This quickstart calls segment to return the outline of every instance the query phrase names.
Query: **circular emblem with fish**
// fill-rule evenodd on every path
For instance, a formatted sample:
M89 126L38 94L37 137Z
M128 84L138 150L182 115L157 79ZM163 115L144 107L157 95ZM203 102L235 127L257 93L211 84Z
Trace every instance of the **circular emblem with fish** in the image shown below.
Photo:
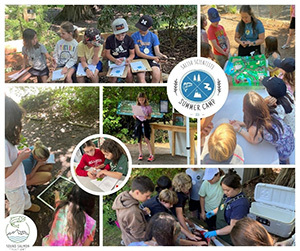
M170 101L176 110L187 117L200 118L204 118L214 114L222 107L226 100L228 95L228 81L225 73L221 67L210 59L199 57L195 57L186 59L175 66L170 75L168 81L167 92Z
M15 214L8 216L5 220L5 233L7 238L5 240L7 248L13 250L24 250L25 248L33 246L36 240L37 236L37 229L35 224L28 216L20 214Z

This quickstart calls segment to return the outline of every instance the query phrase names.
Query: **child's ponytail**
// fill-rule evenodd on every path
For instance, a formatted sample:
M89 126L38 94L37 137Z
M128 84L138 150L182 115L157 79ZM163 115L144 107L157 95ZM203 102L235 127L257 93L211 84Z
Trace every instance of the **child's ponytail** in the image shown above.
M38 140L38 141L35 142L33 152L32 150L32 154L38 158L39 159L48 159L50 155L50 153L49 149L45 146L44 146L42 142Z

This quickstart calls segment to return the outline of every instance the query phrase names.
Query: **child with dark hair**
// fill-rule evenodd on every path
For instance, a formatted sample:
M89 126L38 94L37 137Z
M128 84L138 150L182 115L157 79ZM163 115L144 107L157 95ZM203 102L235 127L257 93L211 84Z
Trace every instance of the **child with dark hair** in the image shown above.
M105 157L104 166L109 167L104 169L97 173L97 177L101 177L108 176L118 179L121 179L122 176L126 176L128 171L128 160L124 150L118 143L113 140L109 139L106 139L102 145L101 144L100 149L103 153Z
M295 132L295 108L293 95L288 91L286 86L283 80L277 77L265 77L262 82L270 96L266 97L265 100L270 107L275 109L278 115L287 125L291 127L291 128L294 134Z
M290 57L289 58L285 58L281 60L280 59L276 59L274 62L274 65L280 69L280 74L277 76L280 78L284 80L288 90L289 91L293 94L294 98L295 96L295 59Z
M175 246L176 242L176 240L180 232L180 225L174 218L174 217L166 213L161 212L152 217L148 225L147 226L144 241L131 243L129 246Z
M163 190L166 189L171 189L172 187L172 182L170 178L164 175L160 177L159 177L157 181L155 189L158 194Z
M212 48L210 44L205 42L201 42L201 57L210 58L212 60L216 59L215 58L212 52Z
M92 140L89 140L82 145L82 146L84 153L76 169L76 174L80 176L87 176L92 179L96 179L96 175L93 170L89 170L89 171L85 170L85 167L92 167L96 169L102 169L106 166L104 165L105 157L101 150L97 148L96 147Z
M250 5L242 5L240 9L241 20L238 24L236 28L235 35L235 41L239 44L238 51L238 56L252 56L255 54L261 54L261 46L264 42L265 36L265 30L263 25L261 21L255 17L255 16Z
M22 127L22 120L25 110L21 107L13 100L5 95L5 194L9 202L10 210L10 215L15 214L24 214L24 210L35 212L39 212L41 208L37 205L31 203L31 199L26 186L26 176L24 168L22 161L30 157L31 151L29 148L24 148L18 152L17 146L20 142Z
M102 38L99 30L93 27L86 29L84 36L84 38L78 45L78 58L83 68L87 78L93 83L99 82L99 77L98 73L102 71L102 53L104 40ZM77 80L80 84L85 82L85 76L77 76Z
M49 68L48 70L46 59L50 60L51 62L55 63L54 59L49 55L45 46L39 43L36 31L28 28L24 30L23 35L23 39L24 45L22 48L22 53L24 58L22 67L21 71L25 69L28 62L31 67L25 74L18 79L18 83L23 83L32 76L37 76L39 82L46 83L49 75Z
M218 236L222 239L228 243L232 245L232 242L230 237L230 233L237 221L247 216L248 212L249 212L250 204L246 196L242 191L241 179L239 175L233 169L229 169L227 174L221 179L221 184L224 194L219 207L214 210L214 214L211 214L211 216L215 215L217 216L216 225L217 230L215 230L204 233L205 238L210 238Z
M75 185L65 201L60 201L58 191L55 192L55 200L56 206L50 232L47 236L43 238L42 246L89 246L93 240L96 228L96 221L91 217L94 211L95 203L95 196L92 195L82 190L79 186Z
M265 38L265 55L267 59L268 63L268 69L270 73L270 76L278 76L280 72L280 70L274 65L274 61L277 59L280 59L280 53L278 50L278 40L276 37L272 36L269 36Z
M139 202L144 202L149 199L151 195L154 190L154 185L152 181L148 177L144 176L137 176L132 180L131 187L131 191L125 191L119 194L113 202L112 209L116 211L117 218L122 234L122 239L126 246L133 242L138 242L144 240L146 228L147 223L143 211L139 207Z
M263 226L262 224L257 221L247 217L244 217L244 218L236 222L236 223L232 229L230 235L232 241L235 247L236 246L272 246L274 245L274 241L272 237L268 232Z

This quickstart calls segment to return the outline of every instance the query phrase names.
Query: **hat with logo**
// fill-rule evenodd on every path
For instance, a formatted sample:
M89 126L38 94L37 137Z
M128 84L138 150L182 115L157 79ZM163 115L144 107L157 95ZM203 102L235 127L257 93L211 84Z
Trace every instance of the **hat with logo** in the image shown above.
M137 22L135 26L139 29L143 31L145 31L149 29L153 24L153 20L149 15L145 15L141 17L140 18L138 22Z
M85 31L85 40L91 42L95 46L99 46L104 43L104 39L101 37L100 32L99 30L93 27L89 28Z
M205 168L205 172L203 178L203 180L212 180L217 173L219 173L219 168Z
M286 95L287 89L285 82L281 79L277 77L266 77L262 80L262 84L266 87L268 94L273 97L278 98L282 97Z
M220 20L220 16L217 10L218 9L212 8L211 7L208 11L208 20L209 18L210 22L214 23L215 22L219 22Z
M279 59L274 60L274 65L277 67L282 69L286 72L291 72L295 71L295 59L290 57L291 58L285 58L281 60Z
M123 18L118 18L114 20L112 24L113 33L116 35L127 32L129 30L128 27L126 20Z

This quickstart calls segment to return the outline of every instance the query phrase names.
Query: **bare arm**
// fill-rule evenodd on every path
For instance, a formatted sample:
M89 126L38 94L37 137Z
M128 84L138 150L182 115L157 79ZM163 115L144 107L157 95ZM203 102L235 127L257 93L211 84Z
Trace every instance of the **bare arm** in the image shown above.
M231 231L234 226L238 220L231 219L233 220L230 221L230 225L228 225L223 228L216 230L218 236L219 235L225 235L230 234Z

